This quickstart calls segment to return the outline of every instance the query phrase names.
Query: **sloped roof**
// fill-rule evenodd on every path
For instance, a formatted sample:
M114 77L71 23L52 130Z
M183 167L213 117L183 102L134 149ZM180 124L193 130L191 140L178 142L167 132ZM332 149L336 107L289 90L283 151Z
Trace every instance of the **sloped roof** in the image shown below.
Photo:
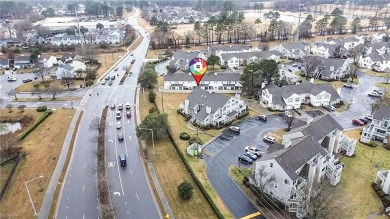
M225 46L215 45L210 47L212 53L219 51L229 52L230 51L237 51L250 50L251 48L251 46L249 45L233 45Z
M218 72L216 73L206 73L203 77L202 81L233 81L238 82L240 78L240 73L222 72ZM172 74L168 74L164 77L164 81L190 81L194 80L193 76L189 73L185 73L182 71L178 71Z
M15 56L14 60L17 61L30 61L30 57L28 56L20 55L22 56Z
M308 136L301 141L296 144L288 148L273 152L262 157L259 161L264 160L269 160L274 159L283 169L290 178L294 181L298 178L297 170L307 163L311 159L319 154L326 157L327 153L326 151L312 136Z
M343 66L346 61L347 60L335 59L330 58L326 59L323 59L323 64L321 65L325 67L323 71L320 73L323 75L330 76L334 70L335 71L336 71ZM333 70L330 69L333 67Z
M389 118L390 120L390 106L380 105L378 109L374 111L373 116L374 119L379 120L383 120L385 118Z
M299 127L290 131L290 133L301 132L302 132L303 135L308 136L313 136L316 141L320 141L322 139L327 135L336 129L341 131L344 130L342 126L329 114L327 114L317 119L312 123Z
M303 51L306 45L305 43L301 42L290 42L292 43L288 43L282 44L284 48L285 48L289 50L295 49L299 49Z
M199 88L195 88L187 98L189 101L189 107L193 108L197 105L202 105L206 106L211 107L211 113L212 113L216 112L219 108L223 107L230 99L231 97L216 93L212 92L209 92Z

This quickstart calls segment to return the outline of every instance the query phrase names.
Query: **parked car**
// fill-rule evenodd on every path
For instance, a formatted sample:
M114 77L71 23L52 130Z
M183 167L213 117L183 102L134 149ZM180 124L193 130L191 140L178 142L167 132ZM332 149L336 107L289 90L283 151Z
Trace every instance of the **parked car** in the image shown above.
M364 118L359 118L360 122L361 121L365 124L369 123L368 122L368 120Z
M256 156L260 156L262 153L259 149L253 146L246 146L245 149L245 151L248 151L255 154Z
M368 96L375 97L380 97L383 95L375 90L372 90L368 95Z
M115 80L115 75L112 75L111 78L111 80Z
M101 85L105 85L106 83L106 81L104 79L101 83Z
M123 141L124 140L124 136L123 133L119 133L118 136L118 141Z
M250 159L255 160L259 157L253 153L249 151L246 151L244 155L245 155L250 158Z
M118 105L118 110L123 110L123 104L121 103L119 104Z
M258 116L259 120L266 122L267 122L267 116L265 115L260 115Z
M253 163L252 159L251 159L245 155L243 154L238 156L238 161L244 164L251 164Z
M131 107L131 106L129 102L126 102L125 107L126 109L130 109Z
M121 128L121 122L119 120L116 124L116 128L119 129Z
M110 76L106 76L105 79L106 80L110 80Z
M240 134L240 128L236 126L231 126L230 125L229 130L234 132Z
M287 70L290 72L292 72L292 70L290 69Z
M120 154L119 157L119 161L121 166L126 166L127 165L126 156L124 154Z
M365 123L358 119L353 119L352 122L354 125L363 126L364 124Z
M351 84L343 84L343 87L351 89L353 89L353 85Z
M109 84L111 86L113 83L112 79L111 81L110 79L108 82L108 86Z
M368 120L373 120L373 116L370 114L364 114L363 117Z
M286 111L284 112L287 117L292 117L292 113L290 111Z
M268 142L272 144L275 143L276 139L274 137L268 136L264 136L263 139L263 141Z
M111 109L115 109L115 104L112 104L111 107Z
M27 83L32 81L32 79L25 79L24 78L23 83Z
M113 70L116 71L118 70L118 67L117 67Z
M333 106L329 105L327 106L323 106L323 108L330 112L332 112L336 110L337 109Z

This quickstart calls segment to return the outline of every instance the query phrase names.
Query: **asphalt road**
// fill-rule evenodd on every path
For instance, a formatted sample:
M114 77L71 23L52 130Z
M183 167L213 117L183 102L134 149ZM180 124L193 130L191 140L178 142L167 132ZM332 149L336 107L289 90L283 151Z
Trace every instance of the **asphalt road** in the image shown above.
M85 112L80 125L76 140L76 144L69 169L61 195L57 218L97 218L99 214L98 209L96 179L95 171L96 167L96 143L90 140L96 135L96 132L89 130L90 121L95 117L100 115L103 108L107 105L123 103L129 102L134 105L134 98L137 82L137 75L139 74L149 43L144 30L136 24L136 20L131 18L129 23L140 29L145 38L137 49L133 51L134 56L127 55L118 65L118 71L113 70L107 75L115 75L120 74L116 78L112 86L106 85L98 85L89 91L81 101L79 106L84 108ZM154 199L146 177L146 173L139 152L139 145L136 139L134 118L129 119L122 117L122 128L116 131L115 124L114 111L109 111L108 116L108 125L106 139L107 154L106 155L111 197L115 208L116 218L161 218L157 205ZM132 68L133 76L127 78L124 84L119 86L120 79L124 74L123 66L128 66L135 56L136 60ZM126 154L128 165L124 168L118 166L118 154ZM117 140L117 134L123 132L126 140L120 143ZM132 105L132 111L138 106ZM138 16L138 12L133 16Z

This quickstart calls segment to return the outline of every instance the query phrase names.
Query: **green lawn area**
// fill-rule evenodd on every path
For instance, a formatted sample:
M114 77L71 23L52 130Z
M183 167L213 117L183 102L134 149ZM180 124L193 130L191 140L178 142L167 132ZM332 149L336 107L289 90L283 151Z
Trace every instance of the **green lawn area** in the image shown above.
M38 79L28 83L24 83L15 89L19 92L31 92L35 90L35 89L34 85L38 84L39 85L38 89L43 91L45 88L45 86L49 86L52 85L60 87L64 89L66 89L66 85L62 83L62 81L61 80L49 79L45 79L45 81L42 81L40 78ZM69 86L71 87L69 88L78 88L81 86L79 85L84 85L84 81L82 80L72 80L73 84Z
M371 183L375 180L377 170L386 170L390 169L390 151L385 150L382 146L379 146L374 148L368 147L358 142L355 151L356 157L352 158L344 157L340 160L345 164L340 184L341 186L341 192L346 194L349 198L350 202L349 204L352 209L353 215L351 218L366 218L370 211L377 211L383 206L371 187ZM360 137L360 130L345 131L348 136L357 139ZM383 217L375 217L378 218L385 218Z
M360 69L361 71L368 75L379 77L384 77L389 76L389 73L379 72L375 72L371 70L367 69Z

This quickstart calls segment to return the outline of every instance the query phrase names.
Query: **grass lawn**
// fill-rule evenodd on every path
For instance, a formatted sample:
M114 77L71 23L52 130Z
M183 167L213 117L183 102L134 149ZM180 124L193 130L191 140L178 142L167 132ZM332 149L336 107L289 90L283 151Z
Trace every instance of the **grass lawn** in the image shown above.
M383 170L390 169L390 151L385 150L383 147L379 146L374 148L368 147L358 142L355 151L356 157L352 158L344 157L340 160L345 164L340 183L342 192L350 196L350 207L352 208L353 218L366 218L370 211L377 211L383 206L371 187L371 183L375 180L377 170ZM344 133L351 138L360 139L360 130L351 130ZM385 218L383 217L375 217L378 218Z
M373 76L380 77L384 77L389 76L389 73L379 72L375 72L371 70L367 69L361 69L362 72L368 75Z
M278 143L282 143L283 137L284 134L285 136L286 132L284 128L280 129L277 129L270 132L265 135L269 135L276 138L276 142Z
M15 165L16 163L16 159L9 161L0 166L1 167L0 176L0 185L2 189L3 187L3 186L9 175L11 171Z
M137 18L137 20L138 24L148 31L150 35L151 34L154 32L155 27L152 27L149 22L148 22L142 18Z
M342 106L338 108L336 108L336 111L339 112L344 112L346 110L349 103L348 101L344 101Z
M107 53L103 53L97 56L97 60L103 65L98 69L97 73L97 77L95 78L100 78L106 71L122 57L126 52L124 50L123 52Z
M57 161L69 125L74 114L74 110L60 110L56 110L25 139L21 143L23 150L27 155L23 160L21 160L9 187L0 205L0 208L3 214L17 215L16 218L34 218L30 202L25 188L24 181L30 180L42 174L43 178L32 181L28 184L29 190L36 209L40 209L44 195ZM15 116L20 112L14 111Z
M390 83L379 82L375 84L375 86L385 88L386 90L386 94L387 98L390 98Z
M130 51L131 52L137 48L139 46L143 39L143 36L138 33L139 34L139 38L138 39L135 43L131 45L129 49Z
M61 80L49 79L45 79L45 81L40 80L42 79L38 79L36 80L28 83L24 83L15 89L19 92L31 92L35 90L35 89L34 85L39 84L39 89L43 91L45 88L45 86L53 85L56 86L66 89L68 87L64 84L63 84ZM69 88L78 88L81 86L79 85L84 85L84 81L82 80L73 80L73 84L69 86L71 87Z

